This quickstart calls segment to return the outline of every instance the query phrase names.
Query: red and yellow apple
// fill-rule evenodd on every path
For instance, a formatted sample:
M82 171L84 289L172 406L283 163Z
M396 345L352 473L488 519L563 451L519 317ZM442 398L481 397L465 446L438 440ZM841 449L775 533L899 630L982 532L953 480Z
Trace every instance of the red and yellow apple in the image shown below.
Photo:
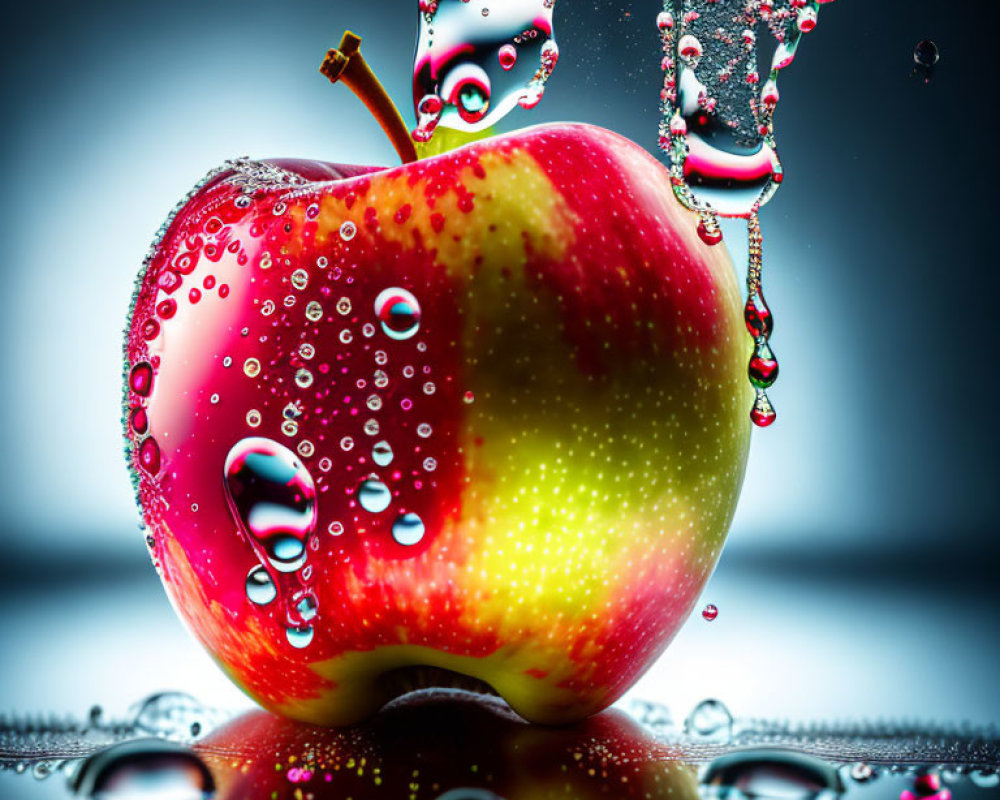
M748 449L746 362L748 344L734 272L726 250L701 243L692 214L676 203L665 168L633 142L592 125L562 124L529 128L391 169L360 168L305 161L236 162L216 171L177 208L151 252L137 286L126 337L125 425L130 464L155 564L179 613L234 682L271 711L318 724L352 724L409 688L442 682L496 692L528 720L546 723L577 721L614 703L655 660L687 617L718 557L737 501Z
M497 702L453 695L444 697L414 695L389 707L374 719L348 729L318 728L257 711L243 716L199 744L197 749L214 773L219 800L314 798L320 800L375 797L408 798L415 800L525 800L606 798L656 800L698 800L696 769L679 761L677 751L661 743L621 712L610 710L568 728L542 728L523 723Z

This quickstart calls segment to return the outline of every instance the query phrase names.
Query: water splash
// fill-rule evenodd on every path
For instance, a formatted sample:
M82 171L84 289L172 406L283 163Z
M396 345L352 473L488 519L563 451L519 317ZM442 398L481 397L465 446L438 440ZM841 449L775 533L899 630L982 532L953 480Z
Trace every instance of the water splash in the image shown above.
M715 245L723 239L717 216L747 219L749 252L747 283L749 305L766 307L761 290L762 242L758 217L760 208L774 195L784 176L775 141L774 113L779 101L778 74L793 62L802 37L815 28L820 6L833 0L741 0L724 4L709 0L664 0L663 11L656 17L663 50L661 65L664 75L659 143L669 161L672 187L681 204L699 215L698 234L707 245ZM751 331L756 345L747 370L756 395L750 417L760 428L772 424L777 416L765 390L777 379L778 364L767 340L771 328L762 334ZM758 63L760 53L758 33L772 41L775 49L763 76Z
M429 142L438 126L470 133L486 130L518 106L531 109L542 99L546 84L558 61L558 47L553 36L553 0L420 0L419 30L414 68L414 107L418 123L412 137L419 142Z

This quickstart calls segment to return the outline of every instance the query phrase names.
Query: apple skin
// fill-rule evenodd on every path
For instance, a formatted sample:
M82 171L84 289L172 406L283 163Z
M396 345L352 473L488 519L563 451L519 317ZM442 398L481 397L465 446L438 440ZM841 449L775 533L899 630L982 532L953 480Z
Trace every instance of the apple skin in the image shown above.
M611 709L571 727L547 728L525 724L496 700L452 693L446 695L419 693L393 703L374 719L349 729L318 728L258 711L245 714L198 745L216 780L218 800L312 797L321 800L374 797L474 800L524 800L613 798L655 800L698 800L696 769L679 761L679 752L661 743L623 713Z
M551 725L581 720L616 701L656 659L688 616L718 557L739 496L749 444L746 336L734 271L726 250L701 243L694 216L674 200L667 171L639 146L611 132L582 124L558 124L492 138L437 157L381 171L294 160L260 166L251 186L232 168L216 174L177 208L138 281L126 341L125 427L130 464L154 562L180 616L233 680L268 710L308 722L341 726L364 718L407 689L461 675L495 691L526 719ZM244 581L263 558L229 504L224 471L231 448L246 437L264 437L296 452L315 485L315 530L308 535L307 565L293 576L268 569L280 592L264 607L249 601ZM389 338L376 315L375 302L388 287L410 291L420 305L419 330L410 338ZM307 584L319 604L308 647L290 645L288 596ZM390 508L373 514L359 505L359 484L374 473L391 491ZM401 545L392 536L393 521L406 512L420 516L426 532L417 544ZM374 463L372 446L389 441L395 458L386 468ZM282 427L289 402L302 409L292 436ZM357 227L349 241L339 232L346 221ZM310 385L295 381L304 368Z

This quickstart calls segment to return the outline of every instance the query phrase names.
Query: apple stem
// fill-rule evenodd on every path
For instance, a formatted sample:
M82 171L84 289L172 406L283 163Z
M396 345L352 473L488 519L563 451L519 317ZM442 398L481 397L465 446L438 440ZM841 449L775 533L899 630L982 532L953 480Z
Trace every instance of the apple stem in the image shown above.
M329 49L319 69L332 83L343 82L358 96L377 120L392 143L397 153L404 164L418 160L415 147L402 116L383 86L371 70L360 51L361 37L348 30L343 35L339 48Z

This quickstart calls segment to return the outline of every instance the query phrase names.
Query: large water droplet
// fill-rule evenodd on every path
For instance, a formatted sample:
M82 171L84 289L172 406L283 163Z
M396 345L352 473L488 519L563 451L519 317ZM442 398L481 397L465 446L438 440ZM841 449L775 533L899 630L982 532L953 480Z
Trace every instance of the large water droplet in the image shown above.
M130 373L129 380L129 386L136 395L143 397L147 396L151 393L153 380L153 370L151 365L147 362L140 362L133 367Z
M245 584L246 593L249 600L258 605L266 605L273 601L277 595L277 589L271 577L263 566L259 565L251 569L247 576Z
M720 701L713 699L706 699L697 704L685 721L684 728L686 734L696 739L724 742L728 742L732 737L733 718L726 706Z
M249 437L238 442L229 452L224 467L225 486L230 507L240 526L260 550L274 568L282 572L293 572L305 562L307 538L314 532L317 518L315 486L311 475L291 450L270 439L259 437Z
M390 504L392 499L391 492L385 484L375 478L370 478L363 481L359 486L357 492L358 501L364 510L374 513L383 512Z
M414 68L414 107L417 113L418 127L414 138L421 142L429 139L437 125L470 132L483 130L495 124L518 105L532 105L540 99L558 58L558 49L552 36L553 3L539 0L505 0L486 9L477 3L442 0L422 8Z
M180 737L187 737L193 724L197 723L201 728L220 723L221 717L218 712L207 708L190 694L179 692L161 692L149 696L133 707L134 716L132 723L137 730L163 738Z
M425 526L422 520L417 514L411 512L400 515L394 522L392 528L392 535L397 543L408 546L417 544L421 541L425 533Z
M394 287L383 290L377 297L374 303L374 311L381 324L383 332L392 339L399 340L406 340L415 335L420 325L421 310L418 302L414 295L405 289Z
M701 779L704 798L753 798L781 800L812 800L836 797L845 790L836 768L817 758L797 752L775 749L761 749L734 752L714 760L705 770Z
M191 750L160 739L138 739L112 746L87 758L72 781L72 788L78 796L103 800L134 800L138 798L158 798L162 800L207 800L214 796L215 786L211 773L202 761Z

